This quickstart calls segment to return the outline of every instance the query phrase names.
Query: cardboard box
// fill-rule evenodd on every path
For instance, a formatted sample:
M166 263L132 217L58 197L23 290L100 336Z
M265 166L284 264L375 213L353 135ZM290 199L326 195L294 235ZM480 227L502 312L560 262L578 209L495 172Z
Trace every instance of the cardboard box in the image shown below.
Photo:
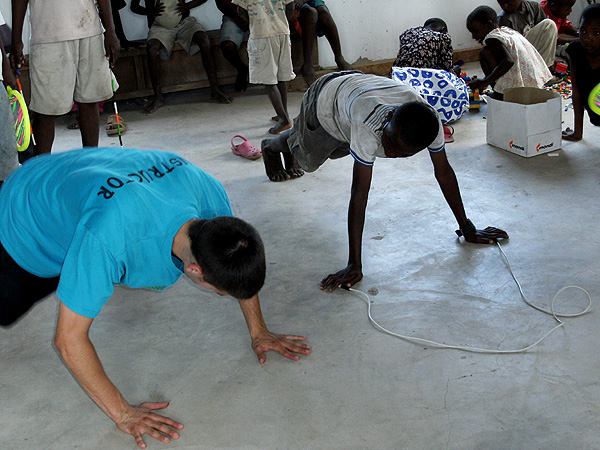
M562 144L562 100L559 93L535 88L512 88L506 90L503 101L487 98L487 143L524 157L530 157L560 149Z

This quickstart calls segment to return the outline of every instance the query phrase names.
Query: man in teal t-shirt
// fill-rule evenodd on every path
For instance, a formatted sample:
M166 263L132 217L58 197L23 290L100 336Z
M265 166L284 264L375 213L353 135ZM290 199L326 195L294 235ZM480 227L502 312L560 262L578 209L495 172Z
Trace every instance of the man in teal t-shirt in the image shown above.
M64 360L81 386L122 431L132 434L141 448L144 444L141 436L145 433L157 436L156 429L176 439L182 425L168 418L152 414L152 410L166 408L166 403L148 403L137 406L129 405L105 374L88 335L91 324L113 292L114 284L162 289L173 284L185 273L195 283L221 294L228 294L238 298L252 338L252 346L263 364L265 352L272 349L292 359L299 359L294 353L310 354L310 347L297 341L304 337L271 334L267 329L261 314L258 293L265 279L265 260L262 242L256 230L244 221L233 217L230 204L222 185L214 178L175 153L156 151L105 149L81 150L38 157L12 173L0 191L0 325L9 326L24 315L34 303L56 290L60 303L55 342Z

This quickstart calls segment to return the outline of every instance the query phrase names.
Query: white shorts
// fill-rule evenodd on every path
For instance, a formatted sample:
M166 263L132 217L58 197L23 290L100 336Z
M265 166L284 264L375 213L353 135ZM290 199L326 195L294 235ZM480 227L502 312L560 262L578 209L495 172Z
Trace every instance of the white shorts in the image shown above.
M288 34L274 36L254 39L250 38L247 46L249 61L249 82L253 84L275 85L280 81L290 81L294 79L295 75L293 71L291 55L291 40Z
M194 17L187 17L181 21L178 25L173 28L164 27L156 22L153 23L149 31L148 37L148 41L155 39L161 42L162 46L159 52L159 56L164 60L169 60L176 40L189 55L194 55L200 51L200 47L192 41L194 36L197 32L204 32L203 27L198 23Z
M31 44L30 51L31 102L29 108L33 111L47 115L61 115L70 111L74 100L80 103L97 103L111 98L113 94L112 83L113 76L105 55L103 34L87 38L53 43ZM119 86L115 80L115 90Z

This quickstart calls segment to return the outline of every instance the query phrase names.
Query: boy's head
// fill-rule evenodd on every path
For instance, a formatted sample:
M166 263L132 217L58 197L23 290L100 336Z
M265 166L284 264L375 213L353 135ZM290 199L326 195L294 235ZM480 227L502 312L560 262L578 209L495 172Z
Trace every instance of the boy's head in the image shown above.
M512 14L516 12L521 8L523 1L524 0L498 0L498 3L503 11L508 14Z
M495 28L497 27L497 14L490 6L479 6L472 11L467 18L466 25L473 38L479 42L482 42L486 35Z
M559 18L566 18L572 12L572 8L576 2L576 0L548 0L547 5L551 13L555 16Z
M584 9L580 19L579 38L587 54L596 55L600 54L600 4L592 4Z
M258 233L251 225L240 219L233 217L224 216L206 220L195 220L188 229L192 254L198 264L201 272L198 277L192 278L197 284L208 285L215 288L218 293L226 293L238 299L248 299L257 294L264 284L266 269L264 246Z
M448 32L448 28L446 22L439 18L431 18L424 22L424 28L427 28L433 31L446 33Z
M388 122L383 131L382 139L385 155L392 158L407 157L414 155L425 148L433 142L439 133L439 120L437 112L430 106L424 102L414 101L402 105L388 115Z

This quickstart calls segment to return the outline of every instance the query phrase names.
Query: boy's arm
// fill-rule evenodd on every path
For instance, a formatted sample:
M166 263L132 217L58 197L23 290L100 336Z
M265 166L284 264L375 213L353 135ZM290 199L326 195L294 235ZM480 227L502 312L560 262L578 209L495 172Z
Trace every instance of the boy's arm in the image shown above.
M238 13L243 20L247 23L249 23L249 18L248 11L242 7L241 6L237 6L237 9Z
M110 0L97 0L105 29L104 38L106 57L108 59L110 67L114 67L119 55L120 47L120 43L115 31Z
M562 136L564 140L577 141L582 140L583 134L584 104L583 104L580 91L578 86L577 75L574 63L569 55L569 65L571 70L570 74L572 83L572 98L574 114L574 130L568 128L563 131Z
M171 438L176 439L180 436L174 429L181 430L183 426L169 418L158 415L151 411L166 408L169 403L146 403L135 406L129 405L105 373L99 358L89 337L89 329L93 321L72 311L61 302L59 306L59 311L56 329L55 344L64 361L79 384L95 403L114 421L120 430L133 436L140 448L146 448L142 435L147 434L164 442L169 442Z
M481 79L472 80L468 85L473 89L483 89L489 85L493 85L496 81L508 72L514 66L514 60L512 59L503 43L497 39L490 38L486 40L485 45L487 47L491 50L494 55L495 59L500 63L493 69L491 73Z
M22 38L23 32L23 26L28 4L28 0L12 0L12 51L10 57L10 61L14 69L20 69L24 61L23 49L24 47Z
M148 16L148 10L147 6L141 6L141 0L132 0L130 5L130 9L133 13L146 16L147 14Z
M252 347L259 359L259 363L262 364L266 361L265 353L270 350L274 350L286 357L295 360L299 360L299 357L293 353L300 353L309 355L311 347L305 344L296 342L308 339L306 337L293 335L280 335L269 332L266 326L261 310L258 293L250 299L238 300L248 327L252 341Z
M329 289L332 291L343 284L349 287L360 281L363 278L361 257L362 237L364 227L365 215L372 176L372 166L367 166L355 161L353 169L353 176L350 201L348 212L348 225L349 255L348 264L346 268L334 274L329 275L321 281L321 289Z
M286 4L285 14L288 21L289 22L292 18L293 15L296 8L294 2L289 2L291 3Z
M185 2L185 0L178 0L178 4L176 9L181 13L183 18L189 16L190 10L199 6L205 3L208 0L193 0L189 2Z
M226 16L232 19L236 23L238 27L244 31L248 31L249 27L248 21L243 19L240 15L236 6L232 4L230 0L215 0L218 9Z
M2 71L3 78L3 82L4 86L9 86L16 90L18 86L15 75L11 69L2 40L0 38L0 62L1 66L0 70Z
M502 238L508 239L508 235L505 231L492 227L488 227L483 230L477 230L469 221L466 215L461 197L457 180L454 172L447 159L445 150L438 152L429 152L434 168L435 177L449 206L450 207L467 242L476 243L493 243L495 239Z

